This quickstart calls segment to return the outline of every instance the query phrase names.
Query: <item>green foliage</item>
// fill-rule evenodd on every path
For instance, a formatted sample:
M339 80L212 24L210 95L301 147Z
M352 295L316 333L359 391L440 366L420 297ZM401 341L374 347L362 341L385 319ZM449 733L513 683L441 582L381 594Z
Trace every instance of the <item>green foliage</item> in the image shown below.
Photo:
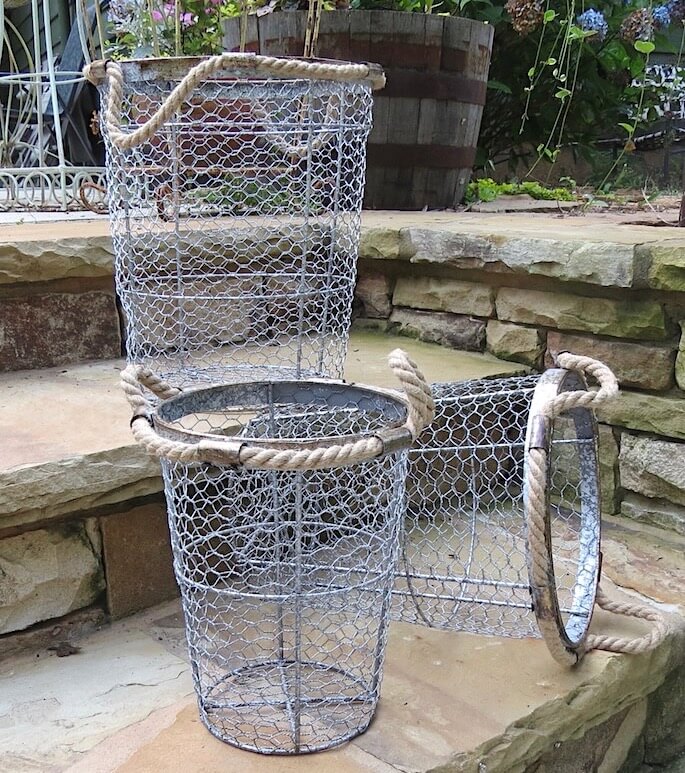
M238 15L242 10L241 0L134 0L119 0L110 4L108 31L109 45L105 55L112 58L139 58L180 55L197 56L219 53L222 49L222 31L221 20L226 17Z
M486 202L493 201L501 195L509 195L526 194L537 200L575 201L576 197L568 187L546 187L535 181L525 181L521 183L498 183L490 178L480 178L468 185L465 198L467 203L472 203L477 201Z
M540 160L555 164L560 148L570 147L575 155L592 162L597 140L606 139L628 142L657 118L656 108L664 98L664 88L645 84L645 69L653 50L676 52L665 31L655 31L652 41L625 38L625 21L636 9L653 7L648 0L602 0L591 5L567 0L546 0L540 7L537 30L520 35L512 26L513 16L504 15L496 22L490 74L493 85L489 88L481 127L477 165L480 169L490 171L504 163L520 174L522 163L532 171ZM590 8L601 16L607 27L600 30L582 29L578 21L580 13ZM507 9L534 5L527 0L508 0ZM467 15L485 21L485 17L472 7ZM675 18L671 23L682 29L682 23Z

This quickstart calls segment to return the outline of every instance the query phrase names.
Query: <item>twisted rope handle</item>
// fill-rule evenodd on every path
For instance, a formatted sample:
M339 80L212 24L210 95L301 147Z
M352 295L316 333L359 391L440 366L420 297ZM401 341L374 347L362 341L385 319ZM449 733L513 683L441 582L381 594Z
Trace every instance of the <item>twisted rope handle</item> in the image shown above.
M536 443L527 449L526 479L525 483L528 530L529 571L531 587L538 606L536 610L540 630L553 657L563 665L572 665L578 662L584 653L594 650L636 654L652 650L667 636L670 629L667 621L657 609L642 604L613 601L598 586L595 601L599 607L616 614L642 619L653 623L652 630L642 636L633 638L612 636L607 634L589 634L578 646L570 646L559 631L559 619L552 591L555 583L551 539L547 516L548 449L544 443ZM578 407L594 409L618 396L618 385L615 375L606 365L594 359L565 352L556 355L555 362L559 367L580 372L592 377L599 383L598 391L585 391L581 390L559 393L542 406L541 413L546 419L552 419L569 410Z
M667 637L671 629L668 620L659 610L654 607L634 602L623 602L610 599L602 589L598 588L596 602L599 607L615 614L645 620L652 624L651 630L639 637L621 637L604 634L590 634L586 639L584 647L585 651L600 650L618 653L639 654L653 650Z
M212 440L204 439L195 444L163 438L153 426L151 405L143 393L143 385L163 400L173 397L182 391L171 386L148 369L138 365L129 365L121 374L122 387L133 410L131 425L134 438L152 455L184 463L201 462L228 465L239 465L253 469L284 470L312 470L346 466L380 456L388 450L381 434L362 436L343 444L323 445L297 449L250 445L248 441L233 438ZM389 365L405 390L408 409L403 429L407 432L399 447L408 446L432 420L434 408L430 387L414 362L402 350L396 349L389 355Z
M108 100L104 110L104 118L111 141L115 146L123 150L131 149L151 139L157 132L174 114L201 83L219 71L235 67L247 69L260 74L269 74L284 77L324 80L343 82L369 80L374 89L383 88L386 78L379 69L365 64L317 62L264 56L251 53L228 52L207 58L193 67L170 93L160 107L145 123L129 134L122 132L120 126L123 97L124 76L120 65L112 60L102 60L86 65L83 71L84 77L95 85L99 85L107 79L109 84Z
M619 392L618 382L613 372L604 363L589 357L575 355L569 352L561 352L555 356L555 364L560 368L580 372L595 379L599 385L598 391L580 390L559 393L547 403L544 410L546 416L553 418L564 412L576 407L595 409L603 404L616 398Z

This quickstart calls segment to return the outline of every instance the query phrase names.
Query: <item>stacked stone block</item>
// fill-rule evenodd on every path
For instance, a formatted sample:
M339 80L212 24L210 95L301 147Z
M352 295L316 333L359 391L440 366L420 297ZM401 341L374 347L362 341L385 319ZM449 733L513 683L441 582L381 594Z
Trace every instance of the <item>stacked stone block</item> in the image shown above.
M587 241L580 220L577 239L556 239L553 234L541 233L539 238L507 233L493 223L493 234L460 233L453 227L367 228L362 235L360 277L356 293L359 322L460 349L485 352L536 370L552 364L555 352L567 350L601 359L615 371L623 390L620 399L600 412L600 439L604 513L622 515L685 534L685 284L685 239L660 242L657 228L652 243Z

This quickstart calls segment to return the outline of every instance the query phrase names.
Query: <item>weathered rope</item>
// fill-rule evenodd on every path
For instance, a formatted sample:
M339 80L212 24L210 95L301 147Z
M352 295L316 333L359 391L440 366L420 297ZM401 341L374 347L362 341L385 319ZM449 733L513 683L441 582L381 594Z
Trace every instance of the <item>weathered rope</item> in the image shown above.
M653 650L666 638L671 629L666 617L657 608L634 602L622 602L610 599L602 589L598 588L596 602L599 607L609 612L620 615L644 620L652 624L651 629L643 635L638 637L621 637L604 634L589 634L584 645L585 651L596 650L602 650L618 653L639 654Z
M568 352L561 352L555 358L555 362L558 367L583 373L595 379L600 387L598 391L581 390L558 393L547 405L544 414L552 418L575 407L594 409L600 407L603 403L615 399L619 392L617 379L611 370L600 361L588 357L575 355Z
M362 436L342 444L323 445L299 449L250 445L249 441L240 439L236 448L236 438L201 440L195 444L163 438L153 426L151 406L143 392L144 386L163 400L179 394L180 390L173 387L142 366L130 365L121 374L122 387L133 410L131 425L134 437L150 454L185 463L200 462L241 465L247 468L275 470L310 470L345 466L377 457L385 452L384 440L377 435ZM407 418L404 426L413 440L432 421L434 406L430 388L416 365L405 353L398 349L389 355L390 366L405 390L408 408Z
M549 476L548 449L544 443L528 447L525 483L528 539L529 578L536 602L536 613L540 630L553 657L564 665L574 665L585 652L597 649L620 653L636 654L654 649L668 634L669 626L663 615L657 610L642 604L611 601L601 589L597 589L596 602L599 607L617 614L642 619L653 623L653 629L642 637L630 638L598 634L587 635L577 648L571 647L562 639L554 594L555 581L552 554L551 536L548 523L547 483ZM542 407L542 414L548 421L575 407L593 409L618 396L618 383L612 371L602 363L594 359L565 352L556 356L556 364L562 368L581 372L593 377L600 384L597 391L581 390L558 393Z
M382 88L386 80L381 71L366 64L317 62L264 56L251 53L228 52L207 58L191 68L185 76L169 94L157 111L143 124L129 134L120 131L121 111L124 95L124 76L119 64L112 60L92 62L84 68L84 77L96 86L108 79L109 89L107 103L103 112L110 139L115 146L124 150L133 148L152 138L157 132L179 109L200 84L219 71L234 67L250 70L257 74L269 74L282 77L314 79L341 82L369 80L373 88Z

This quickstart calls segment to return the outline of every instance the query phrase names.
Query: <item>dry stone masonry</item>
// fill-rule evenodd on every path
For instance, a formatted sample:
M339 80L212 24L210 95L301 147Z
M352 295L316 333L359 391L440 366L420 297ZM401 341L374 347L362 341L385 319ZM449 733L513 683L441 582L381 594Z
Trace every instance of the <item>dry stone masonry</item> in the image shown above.
M600 413L603 498L603 510L682 532L685 507L685 379L685 267L685 237L675 237L676 230L641 228L639 237L615 225L602 229L587 228L582 218L544 219L545 227L535 230L535 214L519 221L494 218L436 215L420 227L393 219L384 228L377 218L362 234L360 279L357 293L360 324L370 324L364 317L374 317L376 326L460 349L484 352L534 368L552 365L554 353L567 350L603 360L615 371L622 387L622 397ZM379 314L369 288L378 288L392 301L385 315Z
M447 213L368 213L363 229L355 309L357 326L402 334L467 352L482 352L491 374L501 373L504 359L511 373L550 365L556 352L570 350L605 361L616 372L622 387L621 399L600 414L600 469L605 525L603 577L669 605L682 603L682 560L685 525L685 238L673 229L621 228L592 225L591 218L534 216L516 219ZM96 364L107 409L90 401L91 412L117 426L104 445L69 451L69 433L15 435L14 447L22 452L14 463L5 443L0 449L0 659L23 636L34 640L102 619L102 607L112 617L124 616L175 594L158 465L132 444L127 425L129 412L116 386L118 363ZM437 769L452 773L480 770L573 773L580 768L629 772L653 770L685 752L682 716L684 673L681 634L647 656L588 659L583 672L542 676L536 688L558 679L565 682L556 696L484 743ZM7 227L0 249L0 370L69 367L75 384L88 384L92 398L96 376L81 360L108 360L121 354L120 321L113 290L111 246L105 224L94 221L29 228ZM14 379L15 396L0 392L0 437L17 426L12 407L22 387L22 373L7 373L0 378ZM79 416L73 394L60 385L63 415ZM82 416L78 436L86 440L96 420ZM497 666L497 648L479 648ZM444 350L435 350L435 359L451 366ZM28 375L35 387L48 371ZM472 354L455 357L461 367ZM353 345L350 359L360 359Z

